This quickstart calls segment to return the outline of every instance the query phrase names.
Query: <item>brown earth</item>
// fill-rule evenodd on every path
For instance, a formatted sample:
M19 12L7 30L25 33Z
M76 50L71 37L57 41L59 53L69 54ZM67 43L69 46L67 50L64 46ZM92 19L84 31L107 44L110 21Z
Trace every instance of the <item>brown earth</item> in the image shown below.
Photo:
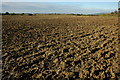
M2 79L13 78L22 78L26 79L33 78L33 79L37 78L49 80L48 79L62 80L66 79L95 78L101 78L108 79L112 78L117 79L115 80L120 79L119 59L118 58L119 52L118 43L119 45L118 30L119 30L118 25L118 19L117 17L109 16L84 16L62 15L43 15L29 16L23 15L25 16L14 15L16 16L4 16L2 17L3 31L3 40L2 59L3 65L2 67L3 71L2 75Z

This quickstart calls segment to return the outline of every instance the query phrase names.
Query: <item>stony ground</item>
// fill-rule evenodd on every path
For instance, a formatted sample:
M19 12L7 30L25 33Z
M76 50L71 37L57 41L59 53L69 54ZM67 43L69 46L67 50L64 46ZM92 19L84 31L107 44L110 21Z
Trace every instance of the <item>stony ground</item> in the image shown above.
M120 72L118 55L119 51L118 44L119 44L118 31L119 30L118 25L118 21L117 17L104 16L83 16L63 15L38 15L34 16L3 16L3 50L2 57L3 67L2 65L3 70L3 74L2 79L13 78L22 78L26 79L31 78L36 79L34 78L47 79L45 80L52 79L59 80L70 79L91 78L102 78L109 79L111 78L120 79Z

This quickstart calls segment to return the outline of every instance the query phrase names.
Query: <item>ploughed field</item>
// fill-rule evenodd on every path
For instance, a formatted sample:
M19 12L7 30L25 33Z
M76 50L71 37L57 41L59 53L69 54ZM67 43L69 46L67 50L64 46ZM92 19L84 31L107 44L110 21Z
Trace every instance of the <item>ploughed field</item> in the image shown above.
M2 68L3 70L2 77L3 79L12 78L22 78L27 79L31 78L36 79L34 78L47 79L45 80L52 79L59 80L70 79L91 78L107 78L107 79L111 78L120 79L120 72L118 56L119 56L118 40L118 19L117 17L107 16L85 16L63 15L37 15L31 16L23 15L25 16L16 15L14 16L3 16L2 19L3 25L2 29L3 37L2 60L3 64Z

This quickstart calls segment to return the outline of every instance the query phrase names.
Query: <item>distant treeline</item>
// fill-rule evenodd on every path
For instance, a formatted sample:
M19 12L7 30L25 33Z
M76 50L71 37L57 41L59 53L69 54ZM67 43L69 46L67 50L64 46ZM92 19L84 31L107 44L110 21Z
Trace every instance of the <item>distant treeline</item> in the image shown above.
M120 15L120 8L118 8L118 11L110 12L112 13L102 14L103 13L99 14L64 14L64 15L70 15L81 16L102 16L100 15L104 16L108 16L108 15L112 16L116 15ZM7 12L5 13L0 13L0 15L27 15L32 16L37 14L28 13L11 13ZM59 13L49 13L46 15L63 15ZM36 13L38 14L40 13Z
M82 16L99 16L96 14L68 14L71 15Z
M1 15L28 15L31 16L36 14L28 13L11 13L7 12L5 13L1 13Z
M118 8L118 11L116 11L106 14L100 14L100 16L120 16L120 8Z
M116 14L120 13L120 9L119 7L118 11L111 12L111 14Z
M7 12L5 13L0 14L3 15L27 15L32 16L37 14L26 13L11 13ZM96 16L93 14L74 14L70 13L72 14L63 14L66 15L70 15L83 16ZM49 13L45 15L64 15L61 13L62 14L59 13ZM40 13L36 13L38 14Z

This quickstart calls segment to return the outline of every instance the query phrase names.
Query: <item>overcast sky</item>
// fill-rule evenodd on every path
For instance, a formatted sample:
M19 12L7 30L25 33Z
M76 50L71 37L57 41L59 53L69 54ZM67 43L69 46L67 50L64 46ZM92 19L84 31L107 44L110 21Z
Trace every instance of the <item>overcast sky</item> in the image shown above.
M84 14L88 14L103 13L107 13L117 10L118 6L118 2L3 2L2 5L2 12L20 13L71 13ZM6 1L15 1L13 0L3 0ZM16 0L19 1L23 1L21 0ZM33 0L28 0L31 1Z

